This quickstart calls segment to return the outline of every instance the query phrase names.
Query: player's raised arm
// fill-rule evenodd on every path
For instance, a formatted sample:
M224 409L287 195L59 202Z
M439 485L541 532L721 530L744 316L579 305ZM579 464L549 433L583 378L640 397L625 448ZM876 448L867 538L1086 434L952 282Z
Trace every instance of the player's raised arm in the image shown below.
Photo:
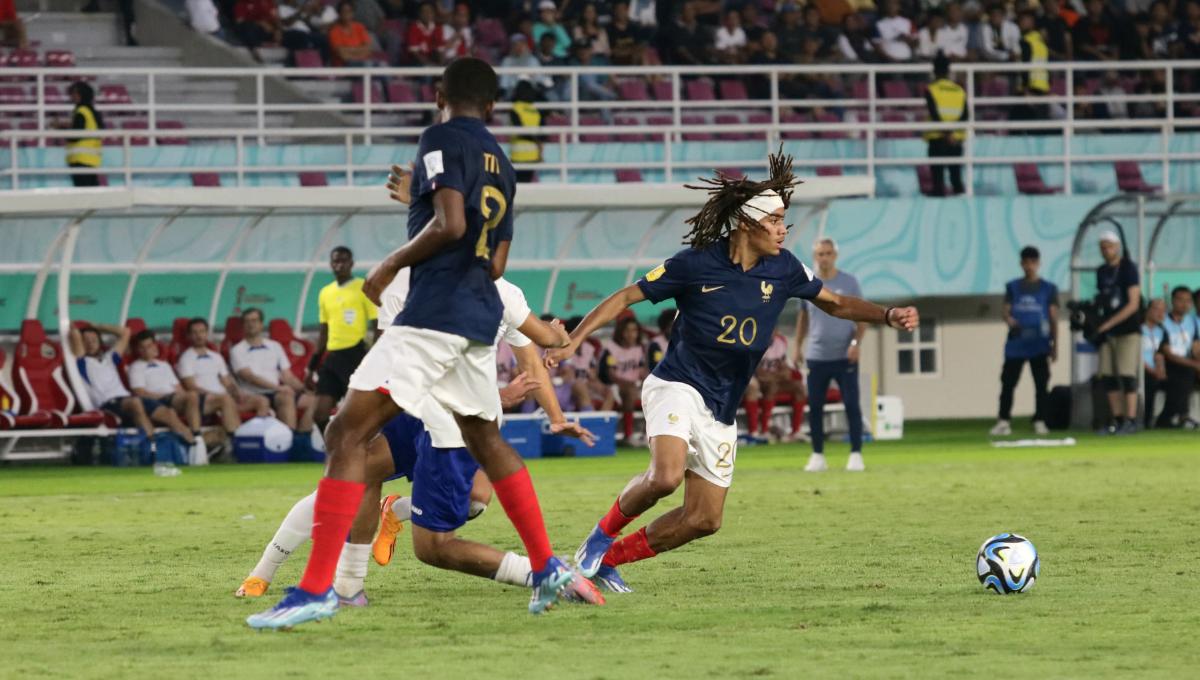
M547 352L547 363L552 366L573 355L583 341L600 328L614 320L619 314L630 306L647 299L641 288L635 283L619 290L612 294L585 316L583 320L570 336L570 345Z
M552 322L545 322L531 312L525 320L517 329L537 345L544 348L564 348L570 345L571 339L560 321L556 319Z
M819 308L832 316L852 321L881 324L904 330L914 331L919 325L919 311L914 307L885 307L856 297L837 294L823 287L819 294L813 299L813 303Z

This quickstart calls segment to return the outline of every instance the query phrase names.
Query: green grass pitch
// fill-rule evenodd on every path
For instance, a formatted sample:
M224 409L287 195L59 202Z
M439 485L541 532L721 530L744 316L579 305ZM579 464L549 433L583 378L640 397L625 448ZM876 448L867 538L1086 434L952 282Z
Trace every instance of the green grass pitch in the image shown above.
M244 616L274 603L283 587L296 581L308 549L299 550L264 600L239 602L231 596L292 502L312 489L321 471L317 465L209 467L172 479L154 478L148 469L11 468L0 470L0 677L221 678L490 678L967 677L1195 677L1200 658L1200 551L1200 437L1192 433L1151 433L1119 438L1082 437L1072 449L990 449L983 423L910 424L905 441L868 445L866 474L844 473L845 445L830 447L831 472L815 475L801 472L808 451L802 445L742 448L722 530L713 537L623 570L636 593L610 597L607 607L561 606L542 618L527 615L525 591L426 567L412 558L405 531L391 567L372 567L367 583L373 605L286 633L254 633L243 625ZM556 549L569 555L628 479L645 465L646 453L632 450L614 458L535 461L531 466ZM983 591L974 574L974 555L983 538L1011 530L1031 538L1042 555L1041 580L1029 594L1002 597ZM462 534L516 550L517 539L496 504ZM652 516L678 502L678 496L650 512Z

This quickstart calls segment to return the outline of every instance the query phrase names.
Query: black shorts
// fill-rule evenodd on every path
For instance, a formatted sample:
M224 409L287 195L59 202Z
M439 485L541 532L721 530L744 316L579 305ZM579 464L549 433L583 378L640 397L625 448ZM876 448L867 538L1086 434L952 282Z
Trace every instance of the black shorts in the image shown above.
M339 350L328 352L318 372L316 390L316 394L330 396L336 401L340 400L347 392L350 378L366 354L366 344L361 342L354 346Z

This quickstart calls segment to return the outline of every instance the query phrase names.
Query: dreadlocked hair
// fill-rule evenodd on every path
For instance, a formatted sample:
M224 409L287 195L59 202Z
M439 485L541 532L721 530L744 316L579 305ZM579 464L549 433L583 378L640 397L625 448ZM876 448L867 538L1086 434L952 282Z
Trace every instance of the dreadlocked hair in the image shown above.
M699 178L701 185L685 185L686 188L708 191L709 198L697 214L686 221L692 227L682 240L684 244L696 249L702 249L732 233L743 220L756 225L761 217L750 216L744 209L744 203L762 193L772 190L779 195L785 207L789 205L793 187L800 183L792 172L793 157L782 153L782 144L778 153L769 155L770 178L759 182L751 181L743 177L733 177L720 172L711 178Z

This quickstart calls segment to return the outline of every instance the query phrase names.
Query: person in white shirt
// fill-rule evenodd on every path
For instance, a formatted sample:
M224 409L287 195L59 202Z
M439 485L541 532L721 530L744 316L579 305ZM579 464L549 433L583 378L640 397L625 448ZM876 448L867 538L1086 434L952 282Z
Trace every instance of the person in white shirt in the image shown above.
M980 32L980 53L985 60L1000 62L1019 60L1021 52L1020 47L1021 37L1019 28L1016 24L1007 18L1005 9L1003 5L998 4L992 6L988 12L988 20L981 25Z
M229 372L225 361L221 354L208 346L208 323L202 318L192 318L188 326L188 339L191 346L180 355L177 361L176 370L185 388L199 394L201 410L205 416L219 412L224 429L228 432L234 432L241 423L240 412L253 412L259 417L270 415L270 404L265 396L241 390Z
M165 424L180 435L187 432L197 439L201 434L201 419L198 394L184 389L169 363L159 359L159 348L152 331L145 330L134 336L132 343L137 359L128 367L127 374L129 385L135 396L157 403L171 410L171 415L165 419Z
M207 34L221 34L221 27L218 10L213 0L186 0L185 4L190 24L196 31Z
M875 41L880 54L886 57L889 61L898 62L904 62L911 61L913 56L913 46L916 42L913 32L913 26L911 21L900 14L900 5L899 0L886 0L882 17L877 20L875 28L878 36Z
M715 48L722 62L734 64L743 61L743 55L747 45L747 36L741 24L741 18L739 12L734 9L726 13L723 23L716 31L715 40Z
M312 431L314 412L314 396L306 391L304 385L290 370L290 361L282 346L264 335L264 321L262 311L256 308L248 308L242 314L244 339L230 349L230 362L243 390L265 396L272 404L279 420L297 432L306 433Z
M930 12L928 24L918 32L918 42L917 55L922 59L933 61L939 51L952 60L962 60L966 58L967 54L968 31L966 26L961 21L961 11L956 4L951 6L957 10L957 22L954 28L947 25L940 12Z

